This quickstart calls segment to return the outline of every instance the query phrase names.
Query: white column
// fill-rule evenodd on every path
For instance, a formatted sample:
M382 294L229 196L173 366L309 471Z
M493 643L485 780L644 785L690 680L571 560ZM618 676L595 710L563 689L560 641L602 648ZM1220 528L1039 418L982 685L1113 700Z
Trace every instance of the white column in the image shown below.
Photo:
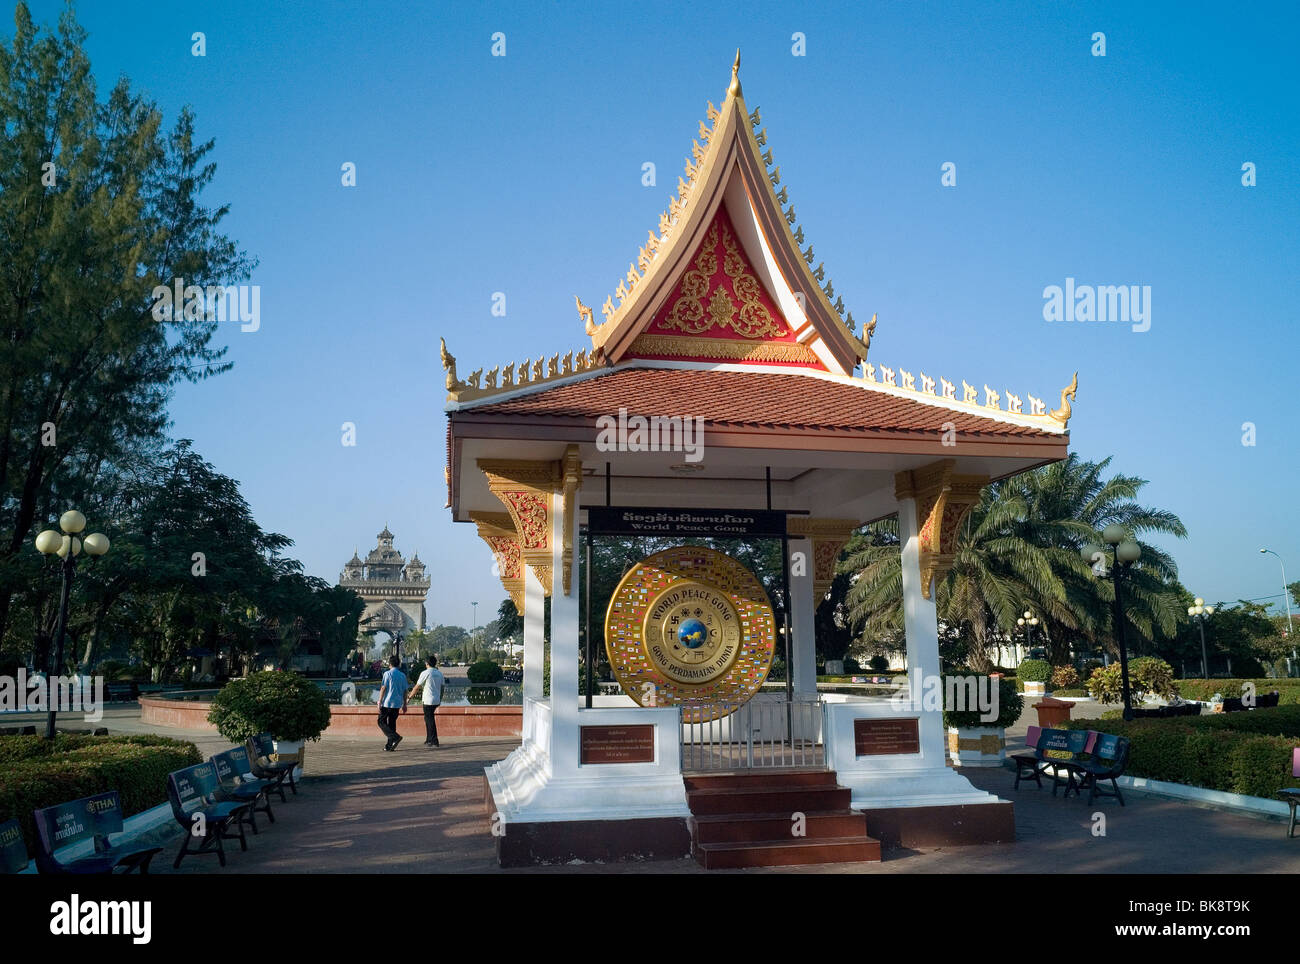
M933 591L930 599L923 598L919 562L919 536L914 499L904 498L899 501L899 532L901 545L902 583L905 634L909 680L913 686L924 687L927 677L938 677L941 673L937 632L937 612ZM941 711L930 711L921 714L920 735L924 752L942 760L945 742ZM920 701L923 690L912 693L913 700Z
M521 563L524 570L524 610L523 614L524 634L523 655L524 663L523 690L525 699L542 699L544 684L543 672L544 662L544 588L531 566Z
M814 596L814 565L811 539L792 540L790 579L790 606L793 637L792 644L792 666L786 670L793 673L793 690L796 697L811 697L816 695L815 617L817 600ZM801 552L803 558L801 567L793 564Z
M552 723L550 756L553 773L576 773L579 759L578 684L579 618L577 530L576 505L573 519L565 518L563 492L552 494L552 549L551 640L551 691ZM563 551L565 528L570 532L573 558L572 593L564 594Z

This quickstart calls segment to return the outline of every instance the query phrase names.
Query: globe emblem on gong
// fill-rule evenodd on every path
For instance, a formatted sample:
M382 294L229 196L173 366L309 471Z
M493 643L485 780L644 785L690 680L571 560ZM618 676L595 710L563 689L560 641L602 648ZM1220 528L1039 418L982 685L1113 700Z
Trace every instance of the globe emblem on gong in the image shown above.
M689 649L697 649L705 643L708 637L708 629L702 621L693 617L682 622L678 630L678 642Z

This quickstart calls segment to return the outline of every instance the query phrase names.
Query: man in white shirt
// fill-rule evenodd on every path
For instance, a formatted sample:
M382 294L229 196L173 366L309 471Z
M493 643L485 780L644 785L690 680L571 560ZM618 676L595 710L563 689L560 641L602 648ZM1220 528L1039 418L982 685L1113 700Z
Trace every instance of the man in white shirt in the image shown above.
M426 659L426 667L417 680L409 695L413 697L416 690L422 688L422 699L426 729L426 739L424 746L432 748L439 746L435 717L436 708L440 705L446 677L437 669L437 657L431 654Z

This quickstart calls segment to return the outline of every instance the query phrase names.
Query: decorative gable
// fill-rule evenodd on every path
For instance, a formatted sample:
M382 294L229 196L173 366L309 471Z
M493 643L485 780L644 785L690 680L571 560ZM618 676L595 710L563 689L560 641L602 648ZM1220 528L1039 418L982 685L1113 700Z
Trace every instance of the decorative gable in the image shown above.
M725 205L720 205L688 268L645 330L632 342L626 357L717 362L760 362L766 364L792 364L825 368L814 352L798 342L795 333L759 279L738 238Z

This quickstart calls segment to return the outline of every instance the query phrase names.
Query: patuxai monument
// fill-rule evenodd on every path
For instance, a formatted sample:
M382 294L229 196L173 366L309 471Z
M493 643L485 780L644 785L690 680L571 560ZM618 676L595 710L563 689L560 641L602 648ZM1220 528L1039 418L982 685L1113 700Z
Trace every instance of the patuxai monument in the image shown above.
M431 585L417 551L408 563L394 547L394 536L386 525L378 535L376 545L363 561L355 550L352 558L346 563L338 585L355 591L364 600L366 607L361 620L361 631L368 633L383 631L393 634L404 633L425 626L425 599Z

